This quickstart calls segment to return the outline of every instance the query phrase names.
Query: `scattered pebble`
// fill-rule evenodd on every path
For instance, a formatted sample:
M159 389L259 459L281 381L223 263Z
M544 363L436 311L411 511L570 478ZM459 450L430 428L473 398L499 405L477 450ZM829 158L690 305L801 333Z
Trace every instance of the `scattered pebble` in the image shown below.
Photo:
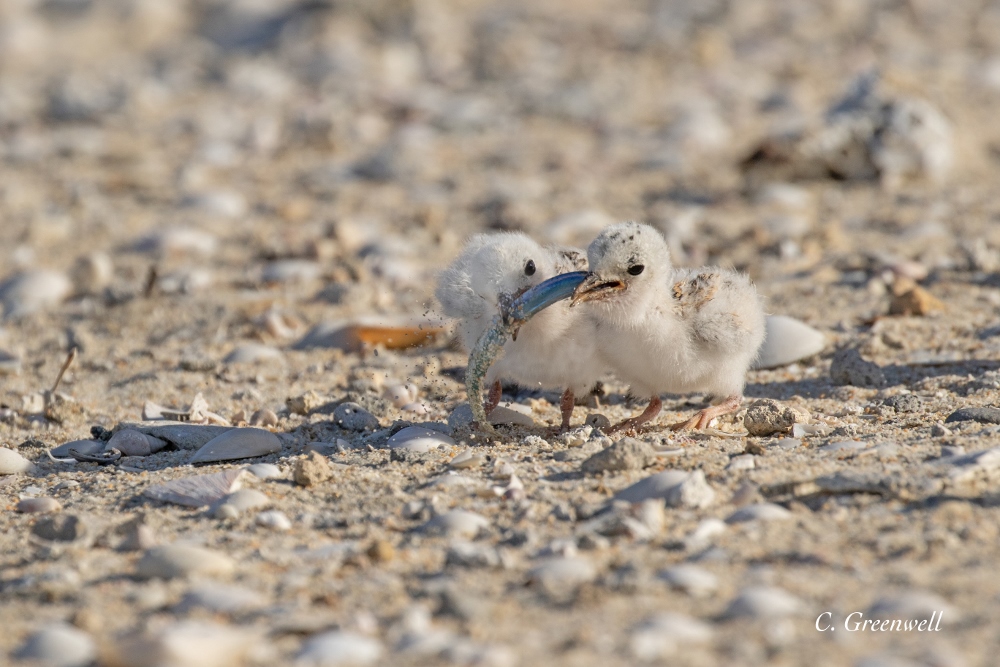
M897 394L884 399L883 404L893 409L898 413L915 413L920 411L921 407L921 401L919 397L913 394Z
M114 265L111 258L104 252L96 252L79 257L74 264L71 273L71 281L77 294L86 294L95 295L111 284L114 272Z
M106 655L107 663L120 667L225 667L244 665L248 656L259 643L257 635L249 630L224 625L205 619L179 621L166 626L158 625L146 633L138 634L119 639L109 646Z
M510 425L531 427L536 424L530 415L530 408L514 403L501 403L488 416L490 423L495 426L500 425ZM448 426L454 430L472 425L473 417L471 409L467 402L457 406L452 412L448 419Z
M264 463L257 463L246 467L245 470L259 479L264 480L279 478L282 476L282 472L280 468L274 464Z
M284 356L282 352L276 348L262 344L248 343L237 347L222 359L224 364L250 364L273 363L284 363Z
M234 518L250 510L265 507L269 505L271 501L266 495L261 492L254 489L240 489L228 495L228 496L214 508L214 515L218 518Z
M216 238L211 234L197 229L186 227L170 227L157 231L140 239L133 245L133 249L138 252L155 254L160 256L179 255L197 255L205 257L214 254L217 246Z
M33 468L32 464L18 453L10 449L0 447L0 475L13 475L28 472Z
M73 292L73 286L68 277L60 272L44 269L36 269L17 274L0 283L0 304L3 308L3 319L13 319L51 308L59 304Z
M760 520L761 521L785 520L793 517L793 513L785 508L775 504L769 503L760 503L743 507L733 512L730 516L726 518L726 523L740 523Z
M799 615L806 609L803 602L783 589L769 586L756 586L744 589L728 605L725 616L729 618L738 618L745 617L768 620Z
M316 391L311 390L297 396L286 398L286 406L291 414L307 415L323 405L328 401Z
M707 482L703 471L699 470L688 472L668 470L648 477L618 492L615 496L615 500L622 500L632 503L638 503L648 499L663 498L668 506L673 507L704 508L709 506L715 501L715 492Z
M760 369L771 369L781 367L816 355L823 351L827 343L823 333L796 319L781 315L769 315L766 320L766 336L753 368Z
M710 642L714 635L713 629L709 624L686 615L672 612L665 612L643 621L632 633L629 640L629 649L633 657L640 661L651 662L659 661L670 657L675 653L679 645L704 644Z
M786 450L794 449L802 446L802 440L798 438L795 437L791 438L784 438L775 443L774 447L781 449Z
M267 427L277 426L279 420L277 414L272 410L266 408L264 409L259 409L252 414L248 422L250 426Z
M284 513L278 510L273 510L259 513L255 520L256 525L278 531L286 531L292 529L292 522Z
M731 458L726 467L726 470L735 471L747 470L754 469L756 465L755 460L755 456L751 454L744 454Z
M62 509L62 505L55 498L45 497L38 497L36 498L26 498L19 501L16 507L17 512L39 514L56 512Z
M188 544L175 543L151 548L146 551L136 564L136 576L141 579L149 579L153 578L168 579L180 578L196 575L210 576L215 575L224 576L233 572L235 565L231 558L218 552Z
M850 385L860 387L880 387L886 385L886 378L881 368L876 364L862 358L860 352L854 348L845 348L835 353L830 366L830 376L834 383L840 385Z
M354 431L372 431L377 430L380 426L377 418L357 403L349 402L339 404L334 411L334 420L337 425L347 430Z
M981 423L994 424L1000 424L1000 408L990 407L971 407L958 409L946 418L945 423L951 423L965 421L973 421ZM935 434L938 435L945 435L948 433Z
M317 279L321 273L321 266L314 261L301 259L285 259L270 262L264 267L261 273L261 280L265 283L304 283Z
M279 452L281 448L281 442L277 436L267 430L256 428L232 428L212 439L199 449L189 461L191 463L204 463L251 458Z
M800 409L785 405L771 399L758 399L748 406L743 422L749 434L753 436L768 436L780 433L790 432L794 424L808 422L810 418L808 413Z
M209 506L221 500L231 493L240 488L242 477L245 473L242 469L234 468L222 472L206 475L200 475L187 477L152 486L143 491L143 495L152 499L190 507L198 507Z
M47 667L87 667L97 658L97 645L93 638L86 632L70 625L61 623L52 623L30 635L14 655L17 659L35 661Z
M384 651L380 642L373 638L345 631L337 630L313 636L305 641L295 660L296 667L320 667L359 666L374 664L380 660Z
M266 602L264 597L260 593L241 586L209 581L202 581L191 587L177 606L177 612L186 613L195 608L202 608L216 613L229 614L240 613L255 610L264 606Z
M71 514L63 514L55 516L39 519L32 528L32 534L42 539L54 542L83 542L91 533L89 523L83 517Z
M456 469L466 469L477 468L484 464L486 460L483 455L470 449L465 449L454 457L449 463L449 467Z
M592 455L581 464L581 470L586 473L595 474L603 472L638 470L648 467L656 461L656 451L650 443L627 437L616 442L611 446Z
M531 569L528 576L529 582L538 586L544 591L551 594L564 594L594 580L597 575L597 569L590 560L582 557L570 556L571 557L553 558L545 561Z
M416 426L410 426L399 431L388 439L387 444L388 449L402 449L420 453L424 453L445 446L456 446L455 441L439 431Z
M501 566L501 558L496 548L486 544L472 543L464 541L452 541L448 546L446 557L446 566L455 566L471 568L495 568Z
M484 517L476 513L464 510L454 510L434 517L424 524L422 528L425 532L434 535L441 535L454 538L475 539L489 528L489 521Z
M718 588L718 578L710 572L696 565L690 564L680 564L660 572L659 577L675 588L683 591L693 597L701 598L711 596Z
M837 441L823 446L819 448L819 451L828 453L847 452L857 452L865 449L869 447L868 443L861 441L850 440L846 441Z

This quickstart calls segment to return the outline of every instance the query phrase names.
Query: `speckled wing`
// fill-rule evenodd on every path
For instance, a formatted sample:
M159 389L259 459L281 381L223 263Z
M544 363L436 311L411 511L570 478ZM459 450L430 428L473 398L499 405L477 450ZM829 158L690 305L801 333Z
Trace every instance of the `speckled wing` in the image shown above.
M566 246L548 246L546 249L553 253L554 261L554 265L557 273L564 273L576 271L584 271L588 269L588 264L586 251L577 248Z
M722 269L678 270L673 273L670 289L673 309L685 324L693 338L709 346L720 346L733 349L740 348L763 336L765 316L755 288L746 275Z

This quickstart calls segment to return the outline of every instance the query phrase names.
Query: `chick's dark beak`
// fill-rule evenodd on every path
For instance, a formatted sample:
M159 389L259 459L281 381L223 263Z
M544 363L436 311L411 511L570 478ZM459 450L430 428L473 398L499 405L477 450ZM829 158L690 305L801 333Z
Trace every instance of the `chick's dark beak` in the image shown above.
M589 273L583 282L578 285L572 296L570 306L573 306L580 302L601 300L609 298L626 289L625 283L621 280L612 278L610 279L602 277L594 273Z

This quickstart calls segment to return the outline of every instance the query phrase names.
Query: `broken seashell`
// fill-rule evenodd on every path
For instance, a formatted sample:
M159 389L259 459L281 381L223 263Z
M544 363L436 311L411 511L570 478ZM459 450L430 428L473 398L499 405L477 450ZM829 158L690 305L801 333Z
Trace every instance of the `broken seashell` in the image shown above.
M143 491L143 495L152 499L190 507L199 507L208 506L221 500L241 487L245 469L233 468L222 472L206 475L191 476L152 486Z

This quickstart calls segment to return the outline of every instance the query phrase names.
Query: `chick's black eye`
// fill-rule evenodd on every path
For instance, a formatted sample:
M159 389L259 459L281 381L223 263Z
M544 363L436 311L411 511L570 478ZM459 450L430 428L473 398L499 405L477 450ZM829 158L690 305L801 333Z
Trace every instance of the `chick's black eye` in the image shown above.
M536 271L536 267L534 261L529 259L526 264L524 270L525 275L530 276L534 275Z
M628 268L627 271L630 275L636 276L642 273L644 269L644 265L633 265Z

